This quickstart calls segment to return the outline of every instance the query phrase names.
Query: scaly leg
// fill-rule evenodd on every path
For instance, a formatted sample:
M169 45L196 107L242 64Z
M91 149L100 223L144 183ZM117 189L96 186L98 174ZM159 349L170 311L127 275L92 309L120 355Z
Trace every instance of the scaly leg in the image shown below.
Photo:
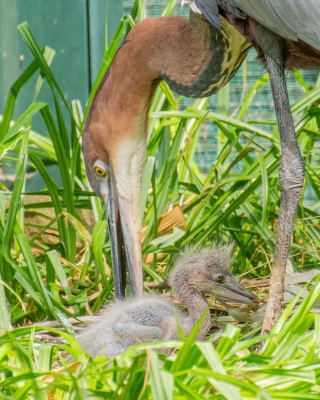
M281 188L282 188L277 232L275 249L274 264L271 276L269 294L262 332L268 333L278 319L282 311L281 304L284 288L285 271L294 225L296 215L302 191L304 179L304 163L298 146L291 113L283 65L282 61L266 56L267 65L269 70L271 84L279 128L282 152L279 175Z

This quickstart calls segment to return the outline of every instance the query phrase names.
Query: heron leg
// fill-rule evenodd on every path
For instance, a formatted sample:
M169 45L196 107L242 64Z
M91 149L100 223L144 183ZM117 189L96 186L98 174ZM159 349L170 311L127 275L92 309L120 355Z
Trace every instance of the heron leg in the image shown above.
M298 145L291 113L283 64L282 60L276 59L266 55L266 60L269 71L272 90L279 128L282 154L281 153L280 172L279 170L280 184L282 189L280 203L280 209L278 221L278 229L276 239L274 261L271 276L269 294L262 332L268 334L281 314L281 304L284 291L284 286L285 272L298 205L301 197L304 179L304 163Z

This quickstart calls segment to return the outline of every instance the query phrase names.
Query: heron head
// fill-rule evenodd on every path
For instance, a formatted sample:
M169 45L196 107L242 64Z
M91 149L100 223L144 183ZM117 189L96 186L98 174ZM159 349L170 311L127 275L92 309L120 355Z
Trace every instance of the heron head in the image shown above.
M228 244L221 247L214 245L211 249L205 250L201 250L197 252L187 252L181 256L176 265L176 267L171 276L171 281L175 291L180 291L184 281L188 281L188 285L203 295L207 294L211 295L215 295L218 300L252 304L252 300L257 297L246 289L234 278L230 271L230 266L232 262L232 254L233 244Z
M140 176L132 176L133 164L132 160L137 151L123 133L128 132L123 123L115 123L114 113L99 112L100 103L98 103L89 116L83 135L83 151L86 171L89 182L92 188L103 201L108 219L113 266L115 287L117 298L123 298L126 281L126 265L129 272L132 294L142 294L142 279L140 233L141 228L140 224L139 193L134 193L134 179L140 180Z

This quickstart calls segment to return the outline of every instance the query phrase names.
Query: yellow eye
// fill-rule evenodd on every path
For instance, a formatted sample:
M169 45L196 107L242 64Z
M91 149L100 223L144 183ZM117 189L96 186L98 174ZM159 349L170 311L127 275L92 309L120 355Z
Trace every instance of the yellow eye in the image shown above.
M106 172L105 169L104 169L100 166L95 166L94 169L95 173L100 177L104 177L106 176Z
M219 282L223 282L224 280L224 275L221 273L216 273L218 274L214 274L213 277L214 281Z

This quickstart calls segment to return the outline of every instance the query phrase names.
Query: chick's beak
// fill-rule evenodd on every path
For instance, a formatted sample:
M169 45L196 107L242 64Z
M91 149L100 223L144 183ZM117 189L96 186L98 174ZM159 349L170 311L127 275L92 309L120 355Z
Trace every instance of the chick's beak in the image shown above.
M249 291L242 285L232 276L227 276L223 284L213 283L213 292L217 299L218 300L233 302L239 303L252 304L254 299L256 299L256 295Z

